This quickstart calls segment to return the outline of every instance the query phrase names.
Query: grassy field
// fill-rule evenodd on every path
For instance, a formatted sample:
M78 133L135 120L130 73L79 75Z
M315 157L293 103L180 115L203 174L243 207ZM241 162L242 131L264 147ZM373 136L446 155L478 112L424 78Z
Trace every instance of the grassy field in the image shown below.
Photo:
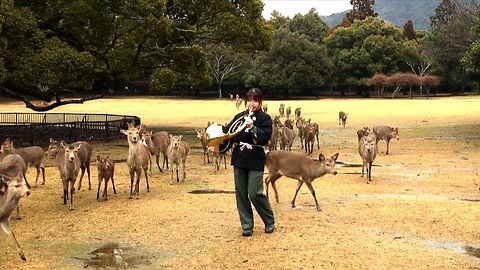
M153 269L374 269L480 269L480 232L477 227L480 214L480 96L466 97L419 99L337 99L265 101L272 116L277 115L280 102L295 109L301 107L303 116L320 125L320 150L315 146L312 158L318 158L319 153L330 156L338 152L340 161L347 163L361 163L357 150L356 129L383 124L399 127L401 140L390 142L390 155L385 155L386 143L381 141L370 185L360 175L361 167L337 165L338 175L319 178L313 183L323 212L317 212L311 193L303 186L297 198L297 208L291 209L290 202L297 182L287 178L277 180L280 199L278 204L271 198L278 230L271 235L263 234L263 225L257 215L255 232L252 238L242 238L233 193L233 172L231 166L215 171L212 164L204 164L200 144L195 137L195 128L205 128L208 121L222 123L229 121L237 111L233 100L198 100L143 97L131 98L109 98L56 108L53 112L105 113L138 115L149 128L184 135L193 149L188 161L186 182L169 184L170 172L160 173L155 165L150 181L151 191L147 194L145 184L141 181L140 200L128 200L130 182L126 165L127 139L108 143L94 143L94 154L109 154L117 160L115 180L117 191L116 195L109 189L109 201L96 202L96 166L92 163L92 191L83 177L82 190L75 193L76 209L71 212L62 203L60 178L52 160L48 160L46 185L32 188L32 195L21 201L22 220L12 220L12 225L27 257L27 262L21 262L11 238L4 234L0 241L3 254L0 269L62 269L101 268L106 265L122 268ZM28 112L23 104L9 99L0 102L1 112ZM338 127L339 110L349 112L346 128ZM111 247L118 247L120 262L108 261ZM302 152L298 139L292 150ZM34 179L34 169L29 169L28 179ZM218 193L198 194L210 190ZM105 259L101 263L96 255ZM99 247L107 254L100 254Z

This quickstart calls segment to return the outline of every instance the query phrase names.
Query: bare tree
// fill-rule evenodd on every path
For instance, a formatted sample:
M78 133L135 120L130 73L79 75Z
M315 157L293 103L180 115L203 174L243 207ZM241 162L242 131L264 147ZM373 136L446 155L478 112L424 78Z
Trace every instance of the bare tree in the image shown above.
M421 86L425 86L426 88L426 95L427 99L429 99L430 93L430 89L434 87L438 87L440 85L440 81L441 82L439 77L432 75L426 75L424 76L420 76L419 78L419 82Z
M377 97L380 97L381 94L383 94L385 87L389 85L389 78L387 75L379 73L377 73L372 77L367 80L367 85L374 86L376 89L377 93Z
M222 84L226 79L235 75L239 73L242 62L240 59L239 54L234 51L231 47L228 47L222 44L207 44L207 48L209 56L211 68L211 73L216 82L218 86L219 98L222 98Z

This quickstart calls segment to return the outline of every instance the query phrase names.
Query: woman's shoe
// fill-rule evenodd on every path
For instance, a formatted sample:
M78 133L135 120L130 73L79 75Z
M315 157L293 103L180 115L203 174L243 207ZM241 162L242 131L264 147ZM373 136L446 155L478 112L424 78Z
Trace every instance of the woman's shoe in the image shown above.
M271 225L269 225L265 227L265 233L270 234L274 232L275 230L275 225L273 224Z
M249 237L253 235L253 231L251 230L244 230L242 234L243 237Z

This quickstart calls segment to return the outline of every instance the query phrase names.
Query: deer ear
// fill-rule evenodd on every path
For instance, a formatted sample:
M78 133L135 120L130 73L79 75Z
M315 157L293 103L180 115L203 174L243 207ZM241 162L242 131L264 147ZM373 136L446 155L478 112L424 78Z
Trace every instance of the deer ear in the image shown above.
M100 155L97 155L97 161L100 161Z
M331 158L332 160L336 161L339 155L339 153L334 154Z
M325 158L323 154L319 154L319 158L320 162L324 162L325 160Z

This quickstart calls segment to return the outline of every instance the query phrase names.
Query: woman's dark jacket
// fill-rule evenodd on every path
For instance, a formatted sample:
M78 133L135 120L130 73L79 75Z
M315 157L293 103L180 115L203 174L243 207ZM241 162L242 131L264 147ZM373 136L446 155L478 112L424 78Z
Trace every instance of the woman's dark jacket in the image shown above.
M272 135L272 120L270 116L261 110L260 110L251 115L253 122L253 127L242 132L233 138L233 142L236 143L233 150L231 161L231 165L239 168L259 171L263 171L266 156L263 146L267 145ZM237 114L227 126L227 131L237 119L242 118L248 114L248 112L244 111ZM244 143L250 144L246 146ZM249 145L253 146L250 149Z

